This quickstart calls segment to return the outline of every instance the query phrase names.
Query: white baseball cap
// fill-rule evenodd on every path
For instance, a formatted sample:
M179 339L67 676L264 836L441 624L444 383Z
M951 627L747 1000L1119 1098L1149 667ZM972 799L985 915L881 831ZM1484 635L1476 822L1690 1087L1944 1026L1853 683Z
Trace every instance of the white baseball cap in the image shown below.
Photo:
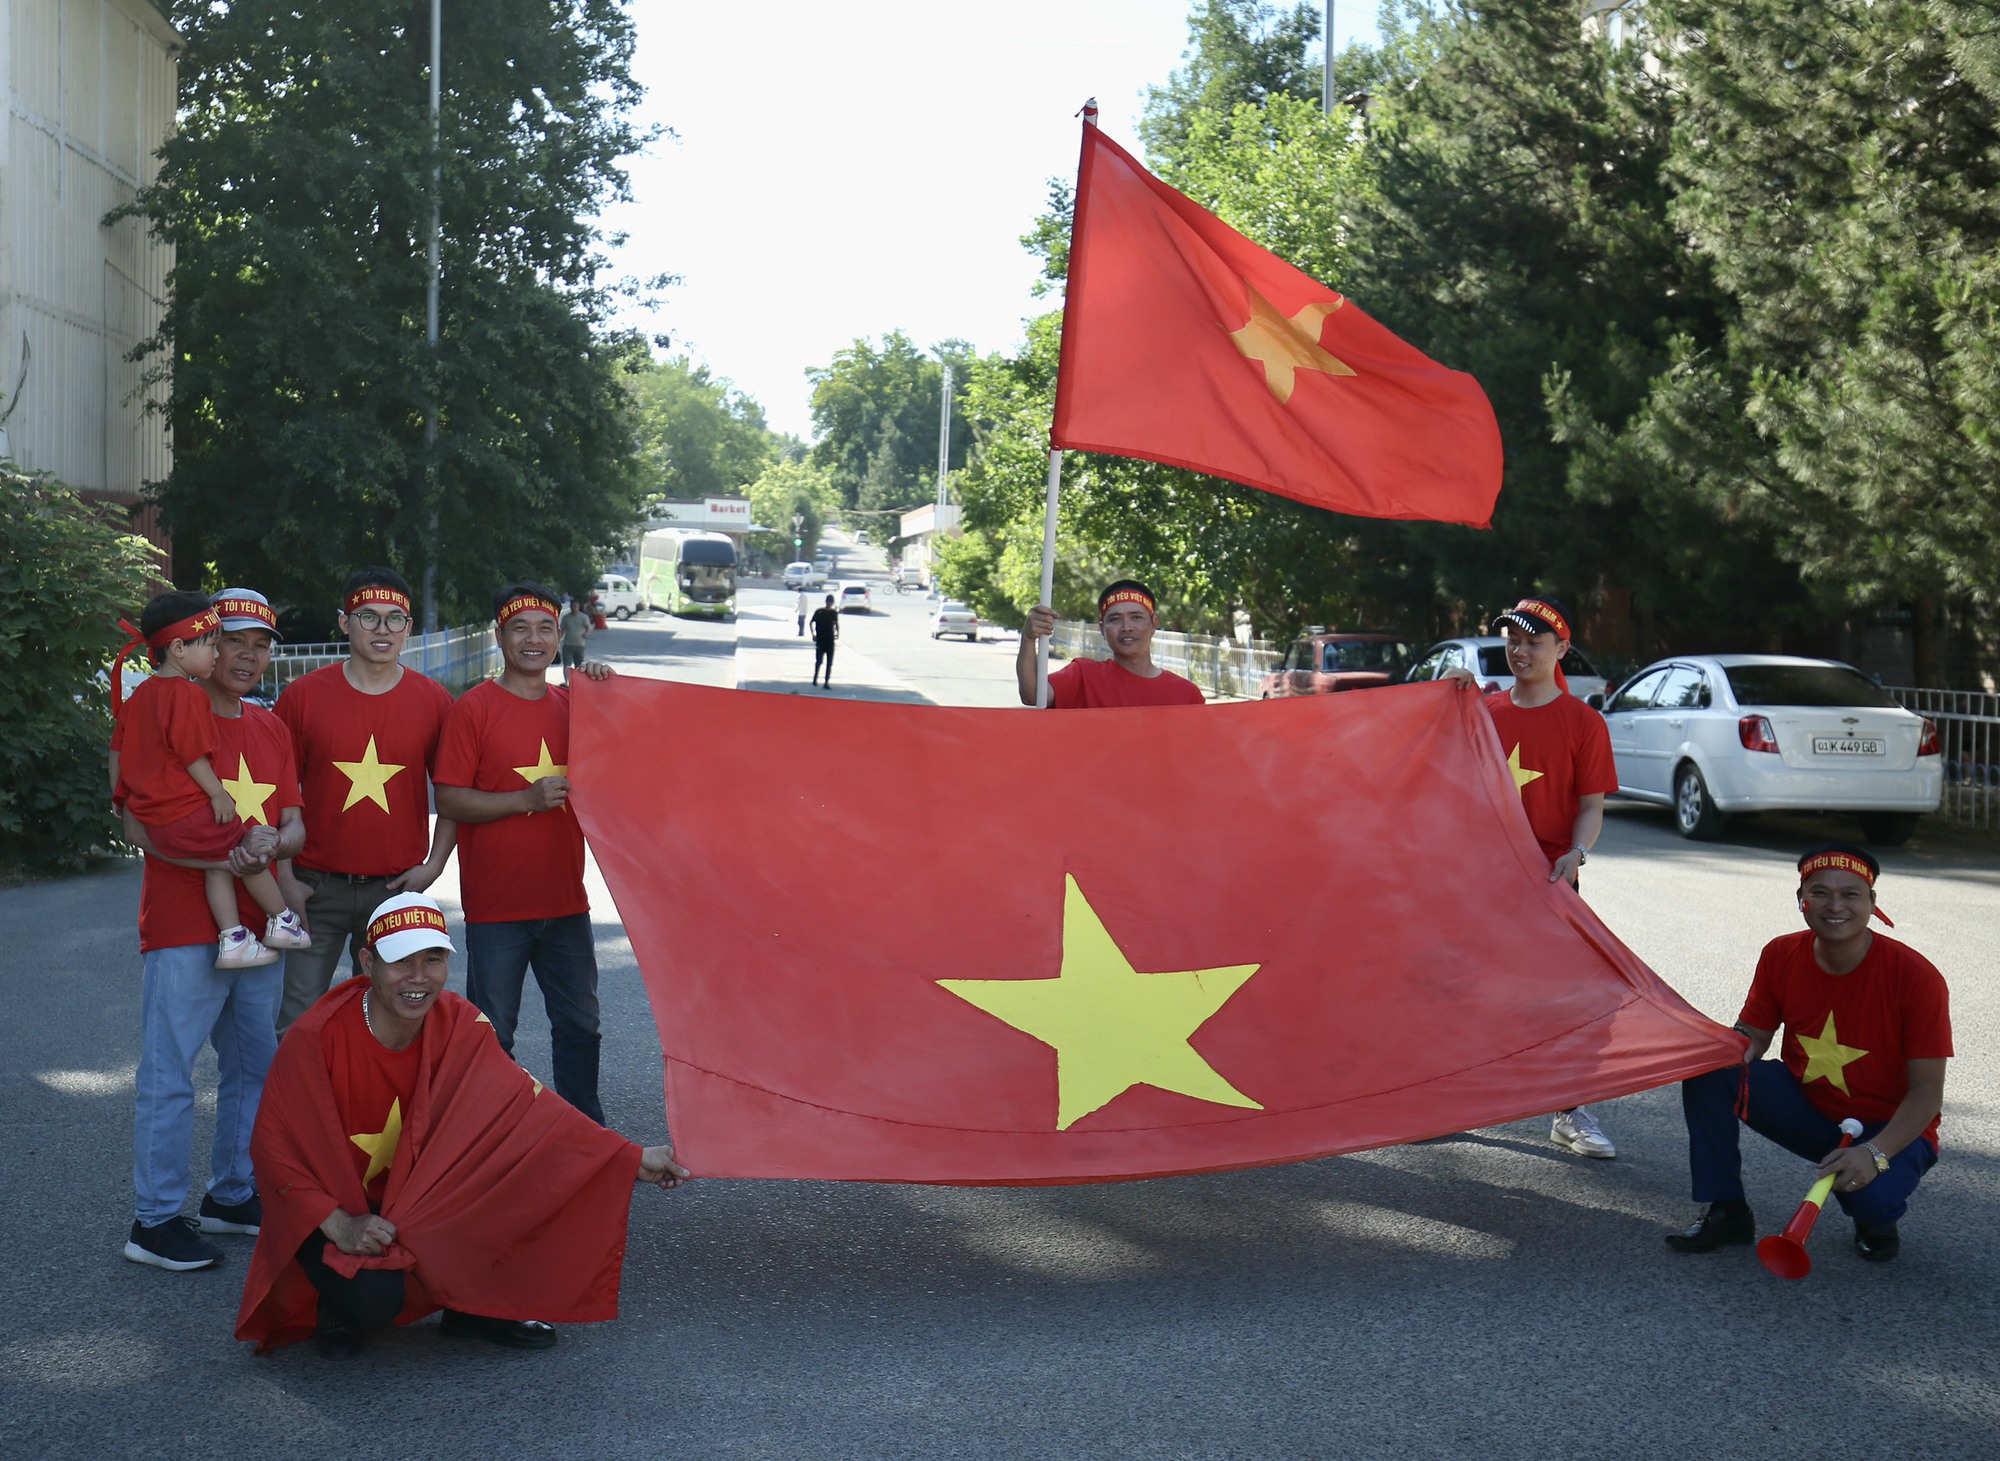
M444 914L438 903L420 893L403 893L391 897L377 907L368 924L368 943L380 960L396 963L425 948L441 948L449 952L457 952L447 933Z

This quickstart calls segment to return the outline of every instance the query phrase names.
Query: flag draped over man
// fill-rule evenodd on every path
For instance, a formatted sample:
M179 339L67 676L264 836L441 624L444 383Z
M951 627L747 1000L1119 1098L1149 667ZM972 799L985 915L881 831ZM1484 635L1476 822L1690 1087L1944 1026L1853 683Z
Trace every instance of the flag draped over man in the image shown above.
M1083 140L1068 270L1052 447L1142 458L1209 473L1340 513L1487 526L1501 484L1502 446L1491 404L1472 376L1444 368L1390 332L1342 296L1256 244L1145 171L1129 154L1087 123Z
M1440 684L1172 715L1130 709L1061 716L795 699L620 677L576 691L571 750L572 798L636 949L665 1051L668 1116L681 1157L698 1175L969 1183L1107 1181L1286 1162L1421 1138L1640 1090L1736 1061L1742 1040L1689 1008L1611 934L1565 884L1551 884L1477 695ZM701 726L700 751L661 753L659 725ZM774 776L804 739L815 747L812 778Z

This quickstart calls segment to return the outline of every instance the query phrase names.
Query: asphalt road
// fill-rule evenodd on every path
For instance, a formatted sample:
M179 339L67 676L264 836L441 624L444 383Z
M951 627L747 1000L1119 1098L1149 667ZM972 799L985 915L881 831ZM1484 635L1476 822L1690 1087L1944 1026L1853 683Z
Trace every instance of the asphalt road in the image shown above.
M12 951L0 989L0 1130L15 1173L0 1198L10 1248L0 1274L0 1455L28 1457L334 1455L805 1457L1782 1457L1828 1454L1990 1458L1999 1453L2000 1000L1990 975L2000 907L2000 849L1931 832L1886 862L1882 902L1952 981L1958 1056L1950 1068L1944 1158L1919 1191L1900 1262L1879 1268L1855 1259L1836 1212L1815 1237L1812 1277L1782 1283L1740 1249L1696 1260L1669 1253L1658 1234L1690 1217L1676 1092L1652 1091L1598 1108L1622 1155L1594 1163L1552 1149L1540 1120L1420 1145L1257 1172L1098 1187L973 1190L727 1181L635 1195L620 1321L570 1329L553 1353L521 1355L443 1340L432 1322L384 1338L352 1365L325 1365L306 1344L260 1360L229 1337L251 1240L227 1238L223 1269L177 1276L123 1262L138 989L133 868L0 892L0 940ZM1820 829L1803 820L1747 823L1719 845L1681 842L1661 812L1619 807L1587 871L1586 894L1618 933L1696 1005L1732 1019L1762 941L1793 926L1788 854ZM605 631L593 648L628 670L810 694L786 594L751 588L735 626L652 619ZM889 598L881 613L850 621L835 695L1008 704L1013 644L931 644L919 600ZM607 1030L603 1090L610 1124L642 1139L662 1130L661 1063L632 955L600 886L596 899ZM1804 1165L1753 1140L1746 1169L1764 1228L1776 1227L1804 1191ZM1436 888L1437 916L1478 920L1487 889ZM546 1028L531 996L520 1056L546 1071ZM213 1060L204 1059L202 1122L212 1110Z

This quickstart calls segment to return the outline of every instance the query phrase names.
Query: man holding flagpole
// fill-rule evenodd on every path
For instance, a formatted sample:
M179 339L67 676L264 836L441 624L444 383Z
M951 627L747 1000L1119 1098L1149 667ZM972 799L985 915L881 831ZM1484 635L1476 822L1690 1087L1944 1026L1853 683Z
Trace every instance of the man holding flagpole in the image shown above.
M1079 659L1048 676L1049 705L1058 709L1103 708L1205 704L1203 694L1190 680L1155 665L1149 651L1157 626L1156 599L1149 587L1135 580L1121 579L1104 588L1099 597L1099 629L1111 651L1111 660ZM1040 604L1030 611L1017 654L1017 685L1022 705L1040 704L1037 644L1052 634L1057 620L1052 608Z

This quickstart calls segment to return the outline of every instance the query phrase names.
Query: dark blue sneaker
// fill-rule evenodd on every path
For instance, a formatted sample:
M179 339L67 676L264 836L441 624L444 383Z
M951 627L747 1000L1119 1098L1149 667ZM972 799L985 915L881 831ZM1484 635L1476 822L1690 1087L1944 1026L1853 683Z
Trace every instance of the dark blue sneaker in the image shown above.
M221 1204L210 1195L204 1195L199 1210L199 1227L201 1232L209 1234L225 1233L255 1235L259 1233L261 1225L261 1200L254 1192L245 1202L232 1205Z
M135 1221L123 1251L128 1260L173 1271L191 1271L209 1268L218 1264L223 1256L221 1250L198 1236L194 1220L183 1216L177 1216L159 1224L147 1226Z

